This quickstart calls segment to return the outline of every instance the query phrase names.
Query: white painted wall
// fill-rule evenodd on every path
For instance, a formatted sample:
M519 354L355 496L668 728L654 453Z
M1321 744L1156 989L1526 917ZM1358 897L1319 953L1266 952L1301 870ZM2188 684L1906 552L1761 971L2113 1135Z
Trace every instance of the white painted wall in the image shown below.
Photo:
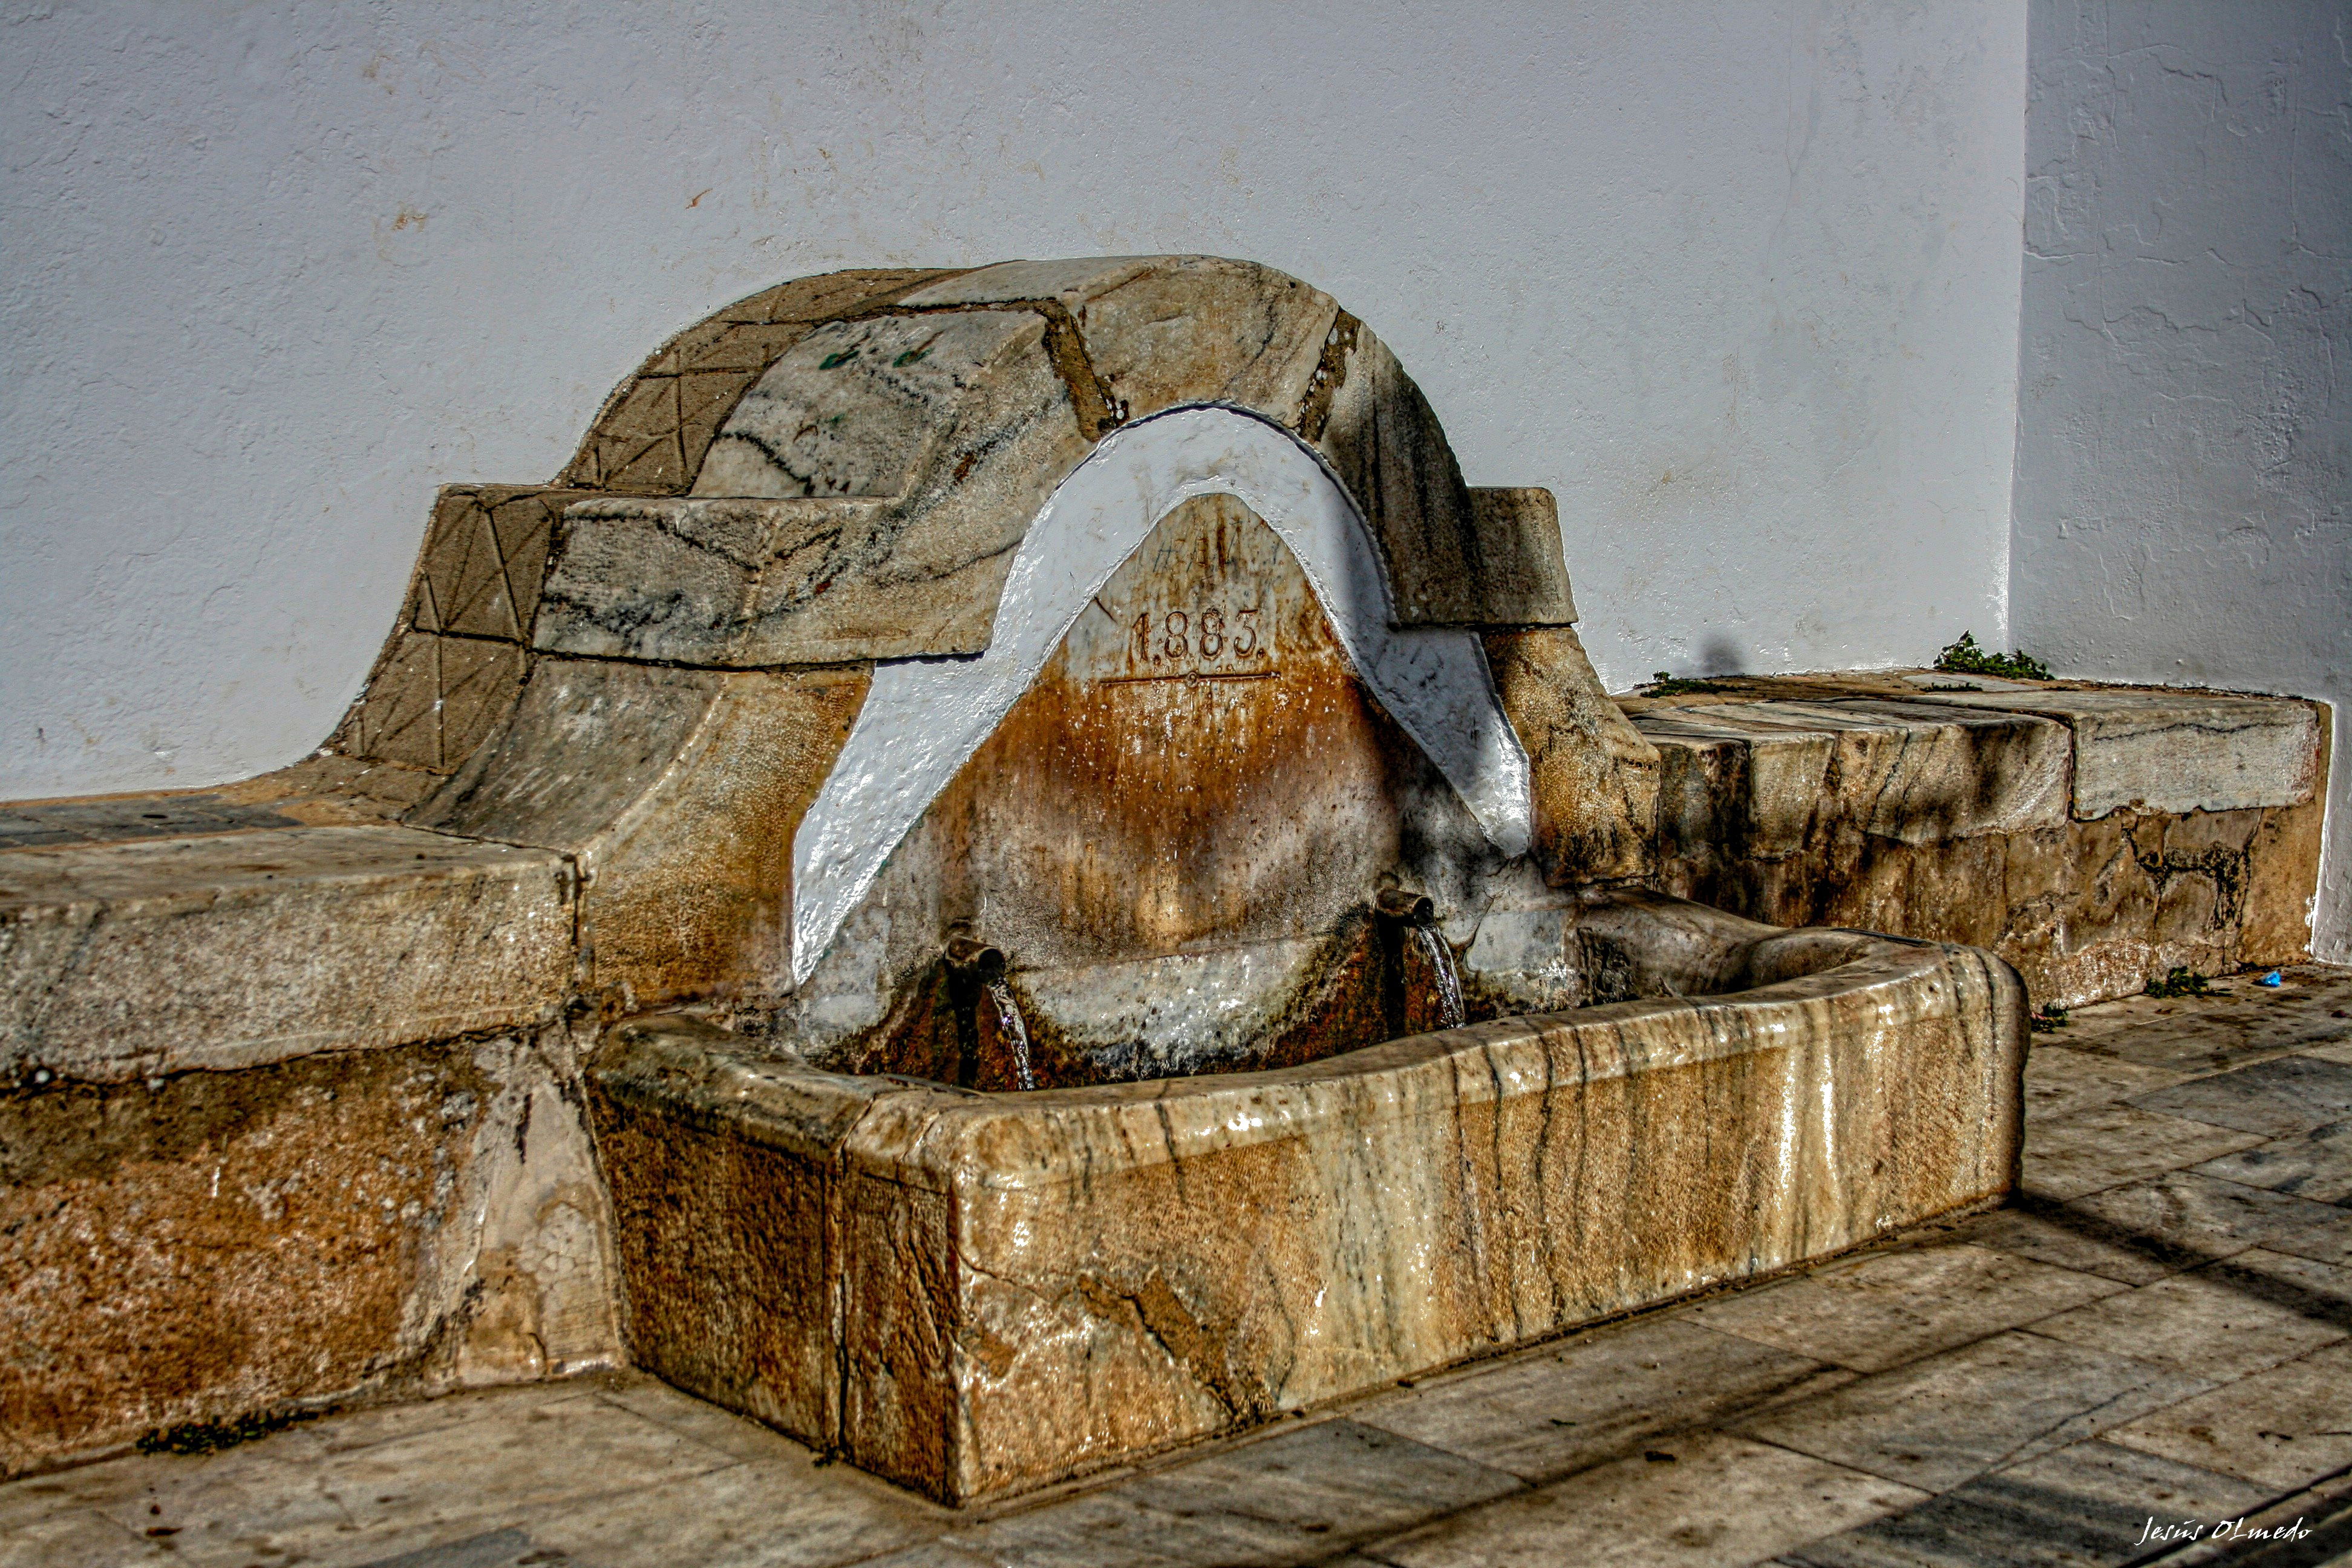
M2320 894L2318 951L2341 962L2352 954L2352 6L2342 0L2034 0L2012 603L2017 640L2071 676L2256 689L2320 697L2336 704L2327 858Z
M608 389L664 334L757 286L840 265L1192 249L1258 258L1325 286L1393 343L1448 422L1473 480L1557 489L1589 644L1614 686L1663 668L1815 668L1920 660L1965 627L2000 638L2012 444L2025 0L1342 4L901 4L750 0L633 5L66 2L0 8L0 797L215 782L285 762L325 737L392 621L436 485L551 477Z

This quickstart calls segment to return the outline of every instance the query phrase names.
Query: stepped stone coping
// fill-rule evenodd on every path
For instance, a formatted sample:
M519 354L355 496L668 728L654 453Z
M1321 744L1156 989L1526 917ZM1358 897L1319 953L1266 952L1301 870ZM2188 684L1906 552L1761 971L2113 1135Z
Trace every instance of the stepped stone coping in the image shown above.
M2030 684L1929 671L1722 679L1715 691L1661 698L1621 698L1640 729L1661 746L1738 740L1756 752L1800 743L1801 735L1846 729L1884 729L1925 735L1978 724L1998 713L2062 726L2069 745L2069 808L2075 820L2095 820L2127 807L2173 815L2303 805L2313 800L2321 767L2318 705L2301 700L2181 689L2104 687L2082 683ZM1965 832L2005 831L2016 824L1996 812Z

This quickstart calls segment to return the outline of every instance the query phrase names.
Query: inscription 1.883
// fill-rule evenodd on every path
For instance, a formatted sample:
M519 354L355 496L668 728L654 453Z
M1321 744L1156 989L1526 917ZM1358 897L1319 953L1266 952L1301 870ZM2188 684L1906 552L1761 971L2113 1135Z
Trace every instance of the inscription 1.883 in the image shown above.
M1255 605L1228 610L1223 604L1211 603L1137 615L1129 639L1126 677L1111 679L1145 679L1202 676L1259 676L1272 674L1272 661L1262 624L1263 610Z

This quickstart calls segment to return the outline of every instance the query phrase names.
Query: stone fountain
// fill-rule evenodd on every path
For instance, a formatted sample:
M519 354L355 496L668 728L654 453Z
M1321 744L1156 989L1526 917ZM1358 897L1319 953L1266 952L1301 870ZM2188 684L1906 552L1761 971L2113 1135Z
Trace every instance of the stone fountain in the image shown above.
M814 328L771 365L717 429L687 494L570 507L536 626L540 664L509 723L415 819L446 831L534 842L625 753L716 810L663 814L684 858L758 832L790 866L730 972L683 1010L616 1023L588 1072L593 1123L615 1210L628 1343L665 1378L950 1500L1009 1493L1840 1248L2005 1192L2019 1148L2025 995L2011 969L1980 952L1844 931L1776 930L1632 887L1655 803L1654 756L1601 690L1581 649L1549 493L1467 488L1431 408L1377 338L1320 292L1256 266L1186 258L1006 264L902 290ZM686 990L656 966L640 1001Z
M758 294L667 344L617 392L557 484L446 491L409 605L359 704L319 758L216 796L27 811L1 879L8 1058L30 1147L66 1149L23 1187L64 1219L25 1235L26 1279L69 1276L109 1225L212 1226L206 1257L253 1258L250 1284L198 1290L166 1258L117 1291L148 1324L256 1310L237 1331L160 1357L148 1329L40 1363L11 1462L122 1438L144 1424L370 1388L437 1387L594 1364L608 1333L663 1378L892 1479L958 1503L1015 1493L1693 1292L1768 1274L2006 1194L2019 1151L2026 994L2008 963L1969 946L1759 923L1656 891L1661 753L1602 690L1582 649L1549 493L1467 487L1432 408L1377 336L1321 291L1256 265L1179 257L1010 263L957 273L835 273ZM26 1344L67 1347L83 1331L53 1292L13 1309ZM117 816L166 825L168 841L82 843ZM223 1171L255 1210L221 1219ZM304 1208L339 1180L357 1207Z

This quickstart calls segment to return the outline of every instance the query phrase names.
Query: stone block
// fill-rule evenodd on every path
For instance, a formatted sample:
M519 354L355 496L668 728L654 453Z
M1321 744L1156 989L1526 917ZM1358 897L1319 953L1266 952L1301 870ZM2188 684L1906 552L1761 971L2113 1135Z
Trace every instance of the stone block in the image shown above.
M887 557L898 521L890 501L834 498L773 500L608 498L575 505L566 514L562 549L549 578L537 645L544 650L574 655L651 659L707 668L859 662L926 651L929 629L963 616L971 584L956 575L909 584L844 565Z
M566 872L556 855L503 845L467 843L404 828L303 828L0 853L0 1081L42 1068L58 1076L109 1081L194 1068L228 1068L316 1051L358 1049L534 1023L552 1016L571 984L572 910Z
M1633 722L1654 740L1738 743L1748 751L1744 843L1748 853L1765 856L1792 854L1830 823L1845 822L1868 834L1915 845L2057 825L2065 819L2067 736L2062 726L2029 716L1953 716L1949 711L1906 702L1859 700L1827 702L1727 702L1642 713ZM1711 808L1696 818L1711 826L1719 819Z
M344 754L445 773L455 772L507 714L526 672L529 655L520 645L506 641L412 631L396 633L329 745Z
M562 852L583 877L578 910L583 966L592 982L638 1007L682 996L731 996L778 984L788 974L792 837L846 735L867 688L864 670L722 674L604 662L541 659L509 728L440 792L409 815L415 826Z
M1013 551L1055 486L1085 458L1092 444L1045 342L1045 321L1031 311L984 310L915 316L882 316L824 326L786 353L740 403L715 441L694 489L697 497L839 497L892 500L853 530L817 530L789 563L789 571L764 583L758 616L782 639L800 622L838 628L830 635L898 657L983 650Z
M1531 487L1506 488L1472 487L1469 490L1477 568L1483 575L1477 590L1489 625L1565 626L1578 619L1561 544L1556 499L1549 489Z
M1102 275L1110 286L1094 290L1071 307L1091 366L1122 421L1184 404L1220 403L1252 408L1289 423L1308 392L1339 307L1328 295L1285 275L1253 264L1204 257L1158 258L1141 270Z
M535 487L445 486L436 502L404 613L407 625L421 632L451 633L528 643L552 525L565 503L592 493Z
M2320 763L2319 724L2314 705L2293 700L2227 696L2200 691L2046 689L2030 691L1921 693L1921 703L2042 715L2068 725L2074 735L2073 814L2090 820L2126 807L2173 814L2300 805L2312 799Z
M682 494L693 487L709 441L735 397L812 327L888 300L908 289L946 274L922 269L856 269L793 280L733 303L665 343L610 395L558 483L576 488L655 495ZM677 378L684 372L722 372L739 379L730 394L713 377L684 399Z
M555 1086L559 1064L532 1039L509 1037L310 1055L237 1070L166 1071L140 1082L17 1081L0 1097L0 1473L126 1442L152 1428L225 1419L364 1391L426 1391L489 1375L508 1382L609 1363L616 1352L604 1260L604 1210L578 1112Z
M1486 603L1483 540L1467 489L1434 412L1390 350L1359 321L1343 313L1334 325L1299 422L1298 434L1316 447L1364 512L1383 551L1396 621L1401 625L1506 626L1520 619ZM1497 585L1522 586L1525 563L1492 563Z
M1528 758L1536 816L1536 849L1547 879L1554 884L1643 875L1647 871L1659 806L1659 752L1606 695L1572 627L1488 633L1483 640L1497 694Z

